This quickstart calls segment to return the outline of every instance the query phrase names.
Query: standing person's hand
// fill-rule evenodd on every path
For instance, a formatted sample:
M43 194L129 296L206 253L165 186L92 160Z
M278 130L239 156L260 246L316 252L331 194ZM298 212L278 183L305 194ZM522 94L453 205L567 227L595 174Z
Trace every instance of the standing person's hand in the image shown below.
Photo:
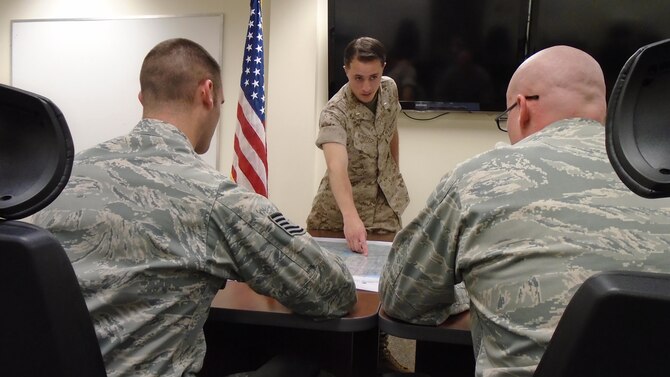
M356 216L344 220L344 234L347 241L348 247L354 252L360 253L367 256L368 252L367 242L366 241L367 235L365 227L363 223L358 216Z

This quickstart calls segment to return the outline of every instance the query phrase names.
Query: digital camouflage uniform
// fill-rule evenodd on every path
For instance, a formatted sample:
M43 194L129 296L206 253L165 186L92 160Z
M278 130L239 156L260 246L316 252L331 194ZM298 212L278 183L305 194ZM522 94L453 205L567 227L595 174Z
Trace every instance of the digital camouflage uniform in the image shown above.
M129 135L105 142L78 155L68 185L56 201L34 218L35 222L51 231L64 246L73 265L93 321L109 376L193 376L201 368L205 350L203 327L212 299L228 279L246 281L256 292L273 297L297 313L321 317L331 317L345 315L356 301L354 281L341 260L320 248L316 242L299 227L291 225L266 198L239 187L198 157L184 134L172 125L154 120L142 120Z
M380 293L384 310L394 317L415 323L435 325L444 321L450 312L456 312L454 286L463 280L469 294L477 376L531 376L542 355L567 304L580 284L588 277L602 270L637 270L670 272L670 199L643 199L630 192L613 171L605 151L605 128L597 122L580 119L571 119L555 123L512 146L500 147L464 162L440 182L421 213L397 235L381 277Z
M409 202L408 192L398 167L391 154L390 146L391 140L397 128L397 118L400 111L397 89L394 81L387 77L382 77L377 102L377 111L374 115L367 106L357 99L346 84L333 96L322 111L320 117L320 128L316 144L320 149L324 143L335 142L346 146L348 157L348 173L353 192L354 203L361 219L368 231L395 232L401 228L401 216ZM307 220L307 228L339 231L343 230L343 219L332 192L327 171L313 200L312 209Z

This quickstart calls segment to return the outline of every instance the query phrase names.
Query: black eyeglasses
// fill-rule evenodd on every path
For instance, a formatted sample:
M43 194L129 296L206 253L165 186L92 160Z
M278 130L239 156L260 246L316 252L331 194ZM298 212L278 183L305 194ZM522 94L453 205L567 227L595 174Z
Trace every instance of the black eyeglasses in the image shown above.
M505 132L507 132L507 126L508 114L516 105L517 107L517 102L515 102L502 113L495 118L495 121L499 130ZM526 100L537 100L539 99L539 95L533 95L529 96L524 96Z

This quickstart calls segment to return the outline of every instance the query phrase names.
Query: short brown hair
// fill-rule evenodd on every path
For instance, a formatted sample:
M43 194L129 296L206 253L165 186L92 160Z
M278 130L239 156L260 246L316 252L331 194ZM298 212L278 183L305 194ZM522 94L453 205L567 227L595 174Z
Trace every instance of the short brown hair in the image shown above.
M346 47L344 51L344 65L348 67L353 60L357 59L364 62L367 62L375 60L379 60L382 64L386 63L386 50L383 44L376 39L369 37L360 37L351 41Z
M216 90L222 87L220 64L201 46L189 39L177 38L164 41L155 46L147 55L143 62L140 73L140 87L145 104L152 104L166 102L177 102L184 103L192 101L197 87L203 80L211 79Z

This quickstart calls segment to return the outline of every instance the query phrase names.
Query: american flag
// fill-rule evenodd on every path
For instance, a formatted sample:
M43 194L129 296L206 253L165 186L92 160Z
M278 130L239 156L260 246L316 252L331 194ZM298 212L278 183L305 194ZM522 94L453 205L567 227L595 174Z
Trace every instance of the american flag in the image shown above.
M268 197L268 172L265 121L264 63L262 21L260 0L251 0L250 4L251 12L249 20L246 38L241 78L241 90L239 95L237 111L237 124L234 141L234 149L233 164L231 173L232 179L239 184L264 196Z

